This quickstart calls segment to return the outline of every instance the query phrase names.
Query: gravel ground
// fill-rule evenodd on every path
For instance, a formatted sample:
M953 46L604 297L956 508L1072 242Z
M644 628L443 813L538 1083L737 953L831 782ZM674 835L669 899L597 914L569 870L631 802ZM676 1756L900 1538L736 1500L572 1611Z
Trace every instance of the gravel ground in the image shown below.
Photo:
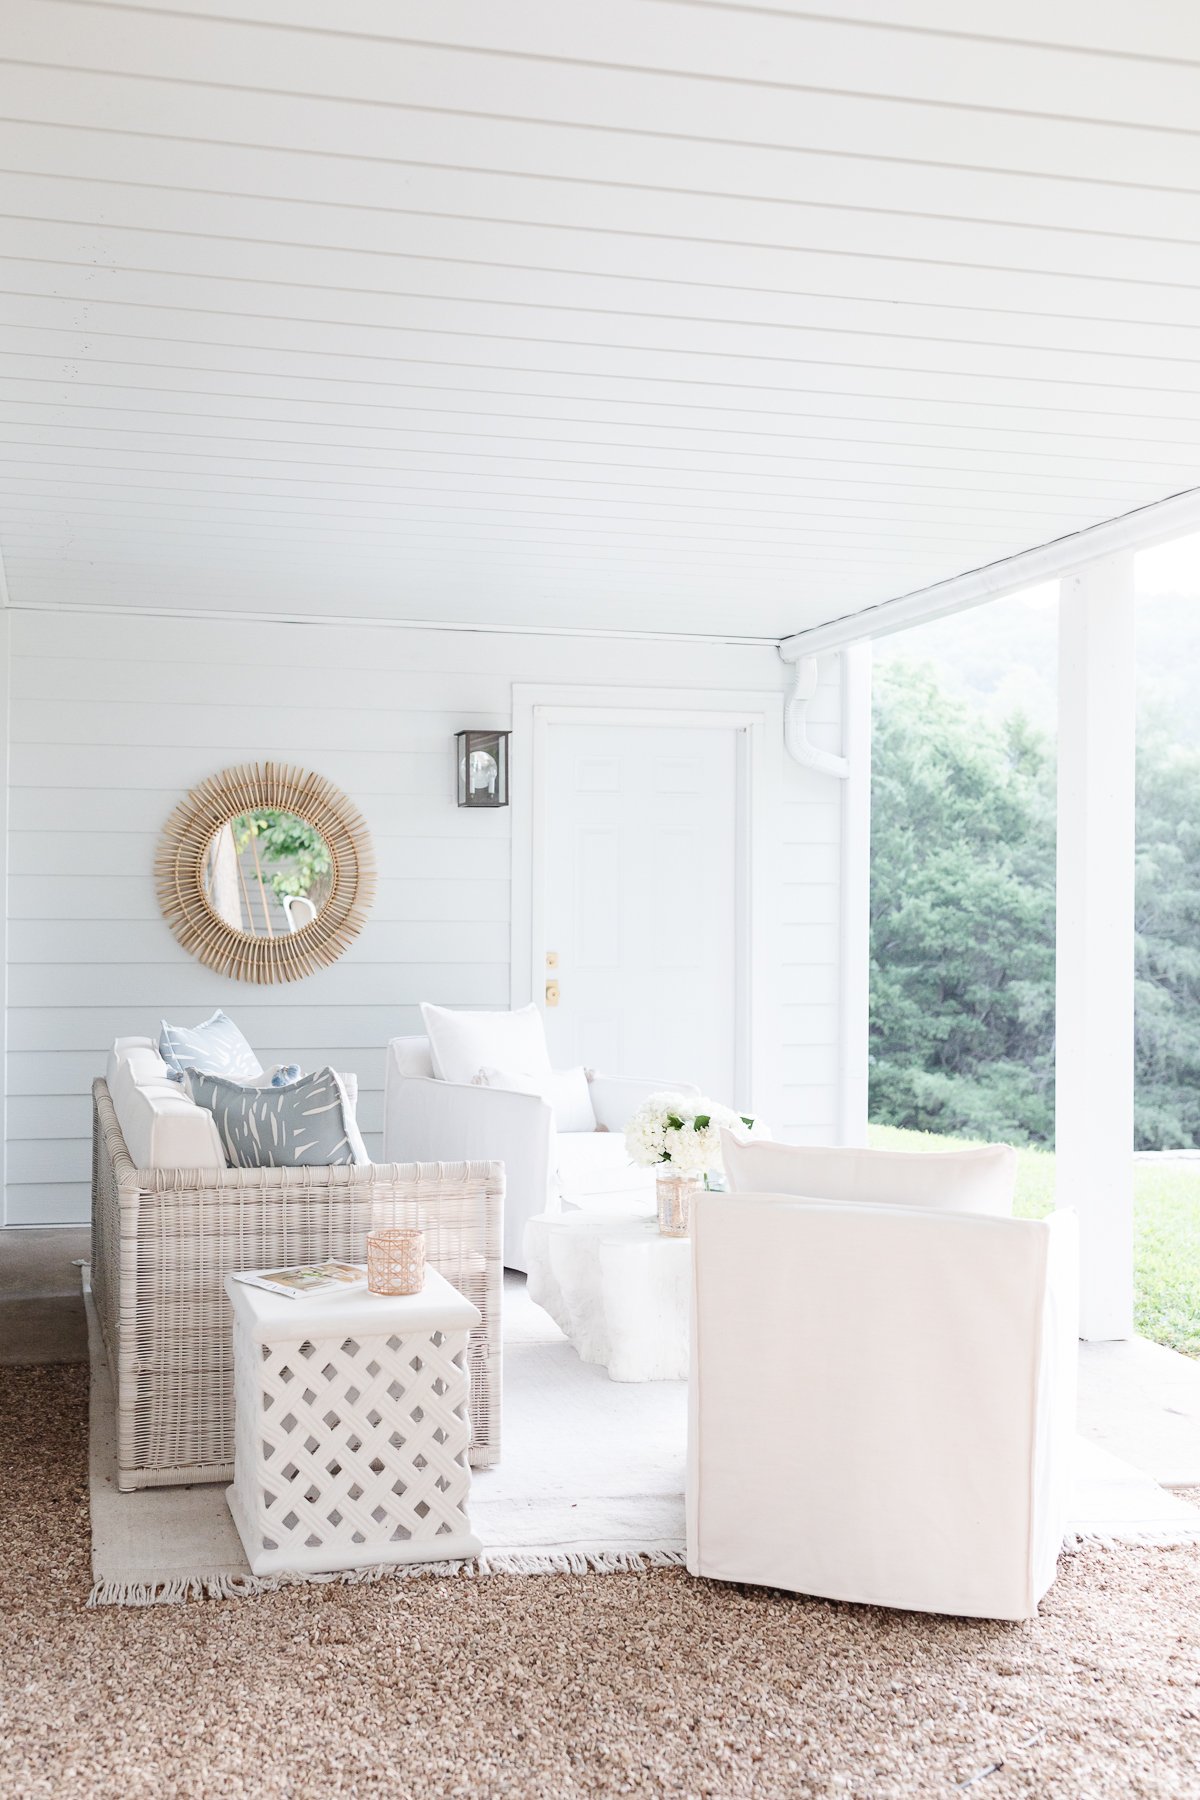
M1039 1619L1028 1626L982 1624L856 1608L695 1581L675 1569L630 1576L406 1580L369 1586L302 1587L254 1599L142 1609L85 1609L89 1580L85 1467L86 1369L56 1367L0 1371L0 1468L5 1542L0 1577L0 1793L7 1796L273 1796L317 1800L343 1795L411 1797L652 1795L850 1797L872 1800L969 1792L974 1800L1200 1797L1200 1551L1089 1551L1067 1558Z

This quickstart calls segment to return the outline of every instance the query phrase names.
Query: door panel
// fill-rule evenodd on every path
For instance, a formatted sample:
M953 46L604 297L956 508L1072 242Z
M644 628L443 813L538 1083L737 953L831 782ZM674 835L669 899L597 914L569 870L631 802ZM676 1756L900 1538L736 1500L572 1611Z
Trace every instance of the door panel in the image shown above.
M545 950L557 953L558 1006L546 1009L546 1022L552 1062L560 1067L584 1064L607 1072L695 1082L714 1098L744 1104L736 1089L737 967L738 729L697 727L553 724L545 736Z

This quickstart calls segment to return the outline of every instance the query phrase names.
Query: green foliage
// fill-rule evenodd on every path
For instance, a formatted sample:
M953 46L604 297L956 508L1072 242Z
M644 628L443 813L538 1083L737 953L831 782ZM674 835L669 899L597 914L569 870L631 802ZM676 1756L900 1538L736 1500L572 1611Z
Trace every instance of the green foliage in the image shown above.
M871 1117L897 1126L1025 1143L1051 1141L1053 1129L1054 899L1054 776L1045 741L1018 716L997 729L943 691L931 670L894 662L877 670L873 796L871 937Z
M1139 1148L1171 1148L1200 1145L1200 751L1175 747L1159 734L1145 733L1138 761L1138 841L1136 886L1137 1060L1137 1131Z
M1018 714L999 725L942 689L933 670L897 661L876 668L872 888L871 1118L895 1126L1026 1144L1053 1143L1055 795L1052 745ZM1141 1150L1200 1146L1200 750L1180 746L1160 730L1142 729L1138 765L1136 942L1136 1144Z
M286 867L272 871L269 876L270 885L277 898L306 896L320 878L330 873L331 865L327 846L315 830L293 814L273 808L262 808L240 815L232 822L238 855L253 838L260 858L265 862L284 862Z
M1134 1252L1135 1324L1140 1335L1200 1359L1200 1170L1178 1163L1141 1162L1134 1166ZM1043 1217L1053 1208L1055 1167L1054 1154L1035 1148L1019 1149L1015 1213L1022 1217ZM936 1150L940 1143L924 1134L874 1125L869 1129L872 1147L916 1151Z

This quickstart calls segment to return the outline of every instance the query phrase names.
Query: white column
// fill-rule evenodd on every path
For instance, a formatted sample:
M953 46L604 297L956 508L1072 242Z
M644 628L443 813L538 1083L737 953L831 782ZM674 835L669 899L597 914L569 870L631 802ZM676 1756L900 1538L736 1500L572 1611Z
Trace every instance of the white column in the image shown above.
M1122 551L1094 563L1060 584L1059 665L1056 1104L1057 1204L1079 1210L1082 1260L1081 1335L1088 1340L1118 1339L1133 1336L1133 1231L1135 612L1133 553Z

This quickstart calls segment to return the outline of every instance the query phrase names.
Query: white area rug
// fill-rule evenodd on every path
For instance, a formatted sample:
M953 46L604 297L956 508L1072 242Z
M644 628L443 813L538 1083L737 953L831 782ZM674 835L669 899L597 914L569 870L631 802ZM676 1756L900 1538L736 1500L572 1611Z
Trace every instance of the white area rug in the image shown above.
M231 1598L302 1580L369 1580L425 1574L613 1571L650 1562L679 1563L684 1557L683 1481L686 1437L686 1383L613 1383L602 1368L583 1364L551 1320L527 1299L523 1281L509 1277L506 1289L503 1463L474 1475L471 1504L472 1523L485 1548L478 1565L430 1565L362 1571L340 1577L253 1577L219 1486L153 1489L122 1495L116 1488L114 1396L95 1315L87 1294L92 1363L90 1488L94 1604L156 1604L206 1595ZM1118 1459L1080 1441L1071 1532L1076 1543L1200 1544L1200 1512Z

